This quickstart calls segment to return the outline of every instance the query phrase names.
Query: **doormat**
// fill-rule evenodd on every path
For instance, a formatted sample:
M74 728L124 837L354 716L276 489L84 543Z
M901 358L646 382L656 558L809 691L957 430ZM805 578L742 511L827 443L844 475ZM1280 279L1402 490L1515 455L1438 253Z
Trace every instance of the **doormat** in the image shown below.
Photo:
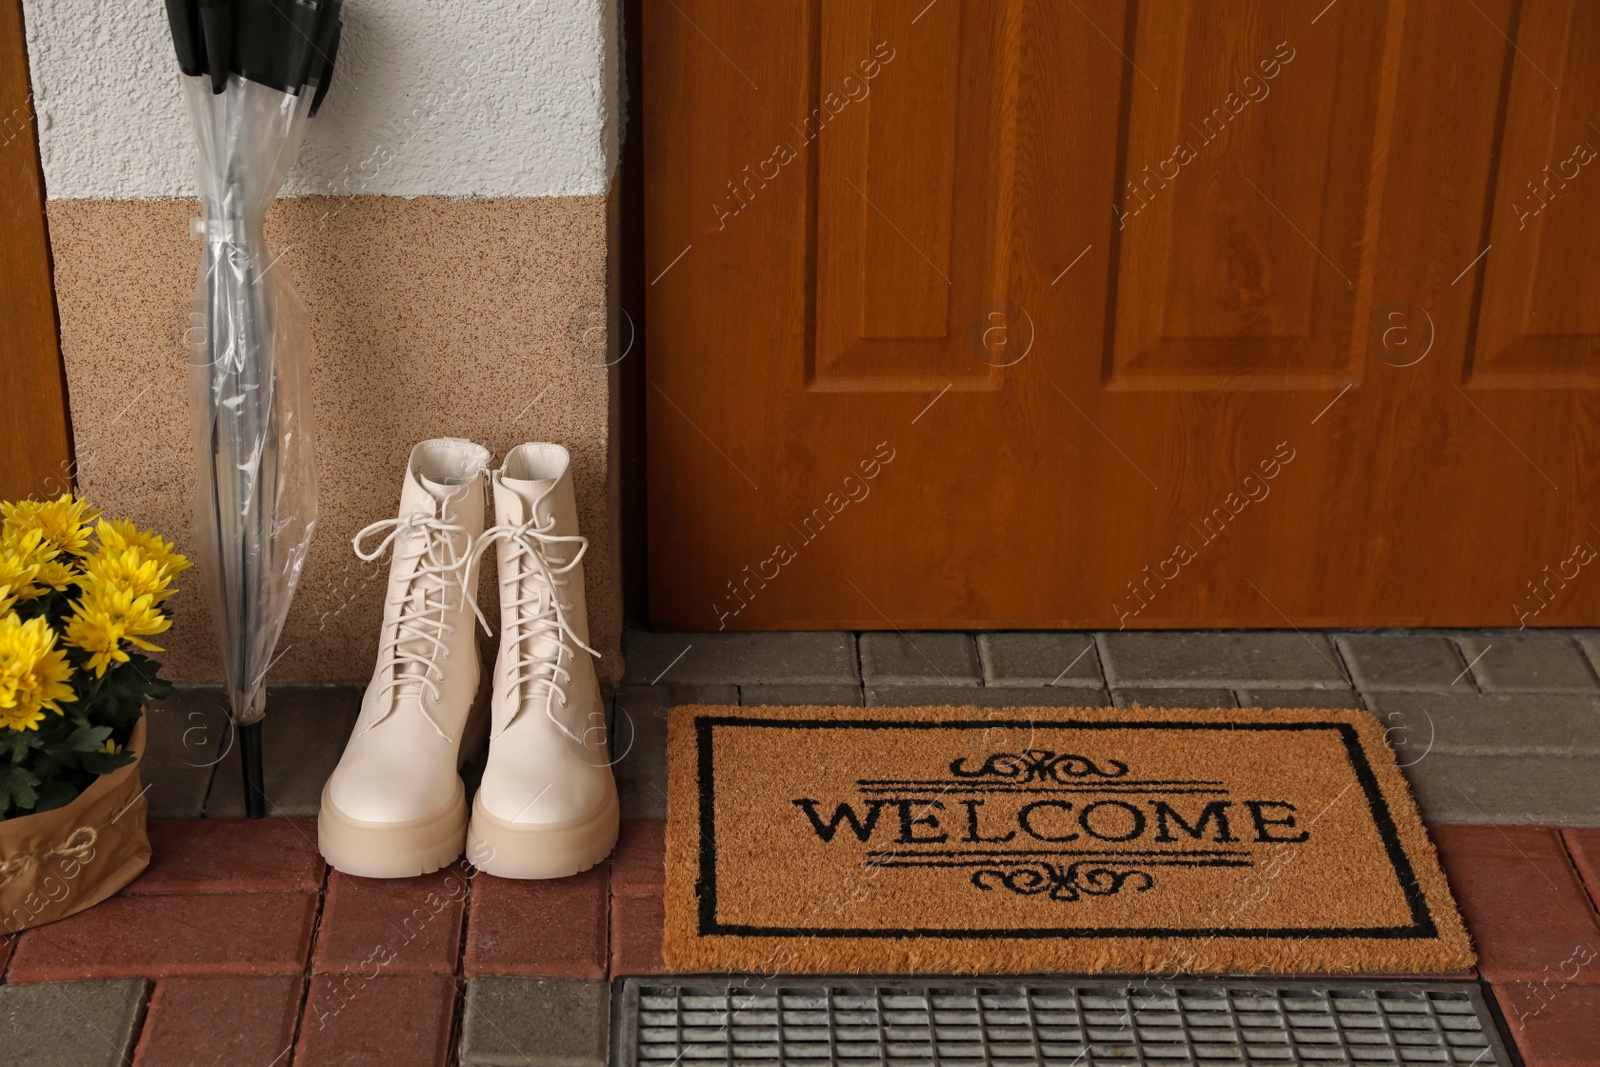
M665 958L669 970L780 973L1132 973L1162 975L1238 973L1446 973L1470 970L1475 955L1413 801L1378 722L1363 711L1005 708L750 708L689 706L670 713Z

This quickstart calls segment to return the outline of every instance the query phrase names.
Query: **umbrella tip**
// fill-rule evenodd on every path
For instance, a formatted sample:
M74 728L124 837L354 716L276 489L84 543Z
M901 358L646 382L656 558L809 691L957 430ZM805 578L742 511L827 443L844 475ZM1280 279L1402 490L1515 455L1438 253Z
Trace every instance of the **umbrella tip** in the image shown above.
M262 720L257 721L238 727L246 817L262 819L265 815L265 793L264 766L261 743L262 733Z

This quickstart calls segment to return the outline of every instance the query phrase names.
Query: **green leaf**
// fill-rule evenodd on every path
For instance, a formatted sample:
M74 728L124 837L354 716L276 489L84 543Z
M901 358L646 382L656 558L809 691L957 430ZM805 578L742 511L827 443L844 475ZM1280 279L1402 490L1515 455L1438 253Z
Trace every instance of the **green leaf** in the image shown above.
M12 731L8 730L2 735L9 751L10 761L17 762L23 759L31 746L30 731Z
M83 770L96 776L110 773L133 762L133 755L125 752L116 754L98 753L82 756L80 762Z
M75 729L67 740L67 745L70 751L80 753L93 753L98 751L112 734L112 726L86 726Z
M32 809L37 813L56 809L70 803L81 794L83 786L76 782L72 782L65 779L58 779L41 784L37 792L37 801Z
M20 808L32 810L37 799L37 794L34 788L39 784L39 778L26 768L13 766L0 773L0 789L8 795L11 802Z

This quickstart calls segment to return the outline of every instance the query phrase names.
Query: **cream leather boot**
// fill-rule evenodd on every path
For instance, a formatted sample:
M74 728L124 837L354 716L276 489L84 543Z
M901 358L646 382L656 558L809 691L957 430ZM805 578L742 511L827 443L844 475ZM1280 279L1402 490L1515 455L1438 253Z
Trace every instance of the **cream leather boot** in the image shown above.
M488 715L473 710L482 672L475 631L477 567L475 544L484 529L484 475L490 456L486 448L461 439L438 439L417 444L410 457L397 518L371 524L353 539L357 555L368 561L393 548L377 662L351 738L322 795L318 828L319 848L332 867L347 874L379 878L407 877L434 871L458 859L464 847L467 810L459 764L472 747L462 739L476 727L480 743ZM363 543L387 529L387 535L370 550Z
M564 446L526 443L514 449L491 477L497 524L484 535L481 548L496 546L502 625L492 692L492 731L487 766L473 806L467 846L467 861L496 876L527 879L564 877L587 869L609 855L618 835L619 806L609 759L603 706L589 648L582 560L588 541L579 536L569 455Z

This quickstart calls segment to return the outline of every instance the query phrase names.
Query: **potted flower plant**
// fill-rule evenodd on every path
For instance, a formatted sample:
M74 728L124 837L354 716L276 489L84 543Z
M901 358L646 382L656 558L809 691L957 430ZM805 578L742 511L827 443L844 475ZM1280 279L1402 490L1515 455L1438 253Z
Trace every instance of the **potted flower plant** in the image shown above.
M143 705L171 689L144 652L161 650L149 640L172 625L165 604L174 591L171 580L191 564L168 541L125 520L106 520L86 501L66 493L57 500L0 503L0 933L9 934L72 914L111 895L144 870L150 855L137 762L144 749Z

